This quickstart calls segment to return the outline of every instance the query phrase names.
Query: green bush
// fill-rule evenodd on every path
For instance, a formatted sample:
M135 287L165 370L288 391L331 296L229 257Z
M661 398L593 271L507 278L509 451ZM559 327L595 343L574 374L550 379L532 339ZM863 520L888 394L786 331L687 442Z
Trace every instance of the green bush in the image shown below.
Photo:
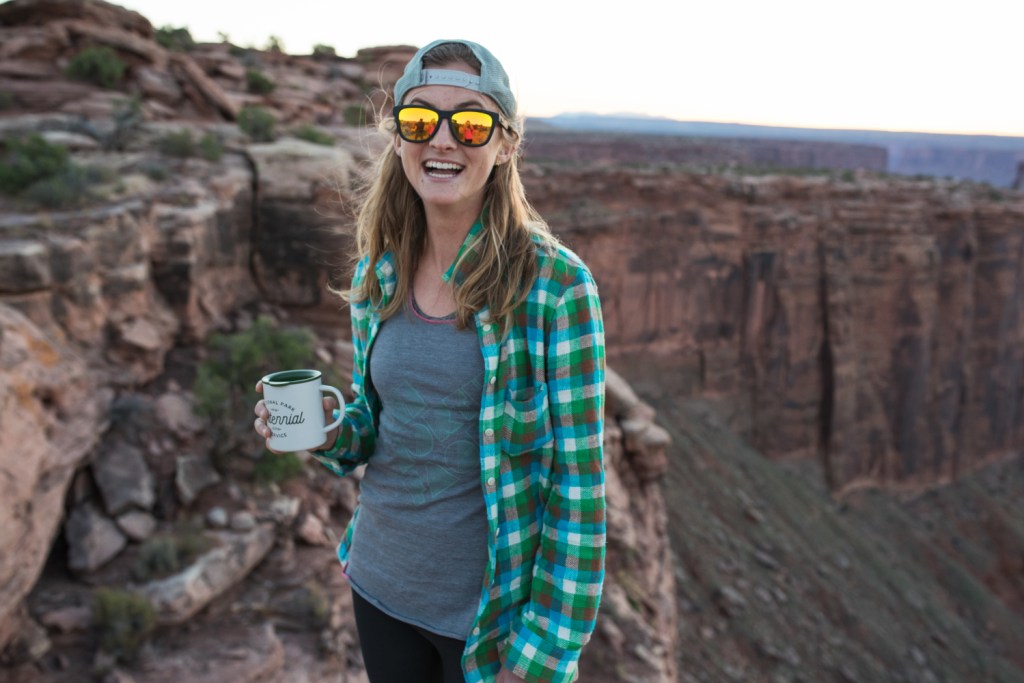
M35 204L52 209L65 209L78 207L89 201L98 198L94 190L95 185L111 180L110 172L98 167L71 165L58 174L35 182L21 193L24 198Z
M315 580L309 580L300 590L296 598L296 607L300 617L315 628L323 628L329 625L331 610L331 597L325 588Z
M120 82L124 74L126 65L111 48L104 46L92 46L84 49L72 58L66 70L66 75L74 79L91 83L108 89L115 88Z
M66 171L71 165L69 153L66 147L49 143L39 134L32 134L26 138L18 138L6 141L6 150L0 160L0 191L10 194L18 193L38 181L53 177Z
M112 655L120 662L131 662L136 659L141 648L149 638L156 626L156 611L152 604L143 596L126 591L107 588L101 588L96 591L93 607L93 620L96 628L99 648Z
M259 397L254 391L255 383L268 372L281 369L309 367L315 360L313 334L308 330L279 330L268 318L260 318L246 331L230 335L213 335L208 346L208 355L198 368L194 391L196 398L196 413L209 418L216 433L215 438L220 448L231 448L241 437L252 433L252 406Z
M170 170L166 162L161 159L155 158L140 161L136 168L152 180L158 182L162 182L170 178Z
M182 129L175 132L168 133L161 138L158 143L158 149L163 155L179 158L187 158L193 156L196 150L196 145L190 130L186 129Z
M343 112L343 118L348 125L358 127L366 126L366 114L363 105L348 105Z
M186 523L178 526L172 533L155 535L146 540L141 547L132 571L133 577L139 581L145 581L174 573L182 569L198 556L210 548L212 543L202 532L202 527L194 523Z
M333 146L334 140L329 134L311 125L307 124L302 127L295 132L295 136L301 139L317 144L327 146Z
M238 127L255 142L272 142L275 138L274 127L276 122L271 113L262 107L254 106L244 106L238 116Z
M293 453L278 454L269 452L264 452L256 464L253 474L255 481L261 484L280 483L294 478L300 475L304 469L302 461Z
M135 95L117 102L112 113L113 129L104 137L103 146L105 150L123 150L132 136L136 134L144 119L141 98Z
M313 48L312 56L315 58L332 58L337 56L336 50L333 46L322 44L316 44Z
M173 539L169 536L153 536L146 540L141 547L132 571L133 577L139 581L144 581L176 572L182 565L177 546Z
M247 69L246 75L247 90L249 93L263 95L271 93L276 87L274 82L263 73L256 69Z
M223 155L224 150L222 141L215 135L207 132L200 140L198 144L199 151L199 155L206 160L212 162L219 161Z
M156 42L166 49L181 52L187 52L193 50L195 46L195 42L188 29L184 27L176 28L169 26L164 26L155 30L155 36Z
M162 137L158 144L159 150L163 155L178 158L189 158L195 156L199 156L208 161L214 162L220 160L223 154L223 145L216 135L206 133L197 143L189 129L182 129L176 132L169 133Z

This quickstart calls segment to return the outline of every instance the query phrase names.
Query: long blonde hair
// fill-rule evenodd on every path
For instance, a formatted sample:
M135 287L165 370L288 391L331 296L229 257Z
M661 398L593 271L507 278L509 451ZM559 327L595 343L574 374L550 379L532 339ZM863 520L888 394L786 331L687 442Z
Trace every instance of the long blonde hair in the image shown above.
M547 225L527 201L518 168L523 122L517 112L510 112L506 127L499 127L496 133L509 138L498 140L514 145L516 150L507 162L495 166L486 184L482 215L483 229L461 256L457 268L459 279L453 289L456 308L456 324L461 330L471 325L473 315L487 306L491 320L505 331L511 326L514 310L526 297L537 274L536 235L542 248L557 243ZM356 223L356 261L368 257L367 274L360 286L340 293L349 302L369 300L374 306L381 306L383 292L374 272L378 262L386 252L391 252L396 262L397 286L393 296L380 310L381 317L386 318L401 310L405 303L426 236L426 218L422 202L405 175L400 159L389 143L377 159L373 179L362 198ZM480 63L467 47L449 42L433 49L423 57L424 66L437 67L463 63L480 72ZM396 134L393 119L385 114L378 128L391 139Z

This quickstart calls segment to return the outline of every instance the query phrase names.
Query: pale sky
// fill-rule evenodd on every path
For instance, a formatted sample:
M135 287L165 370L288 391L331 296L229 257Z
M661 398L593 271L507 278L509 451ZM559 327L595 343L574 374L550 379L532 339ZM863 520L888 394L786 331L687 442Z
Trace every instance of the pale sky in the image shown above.
M265 47L271 35L280 38L287 53L308 53L316 43L334 46L339 56L354 57L359 48L384 45L423 45L437 38L464 38L484 44L501 60L509 74L523 113L539 117L570 112L645 114L683 120L811 127L1024 135L1024 0L701 0L618 0L420 1L352 2L305 0L133 0L116 3L140 12L156 26L188 27L196 41L216 40L222 31L237 45Z

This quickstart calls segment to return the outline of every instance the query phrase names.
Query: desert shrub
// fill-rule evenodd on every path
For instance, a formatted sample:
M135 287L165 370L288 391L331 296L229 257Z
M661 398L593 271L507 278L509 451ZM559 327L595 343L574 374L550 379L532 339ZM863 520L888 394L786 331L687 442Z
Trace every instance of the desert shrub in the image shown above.
M35 182L21 193L24 198L37 205L52 209L64 209L77 207L97 197L94 189L96 185L110 180L111 176L108 170L92 166L69 165L66 169L57 174Z
M171 173L169 168L167 162L159 158L146 159L137 164L136 169L152 180L158 182L162 182L170 178Z
M223 155L224 149L220 138L213 134L207 133L199 140L198 147L199 155L206 160L212 162L219 161Z
M307 124L295 131L295 136L301 139L317 144L327 146L333 146L334 142L333 138L329 134L311 125Z
M103 138L103 147L107 150L123 150L129 140L139 129L144 117L142 110L141 98L136 95L117 102L112 113L113 129Z
M181 570L197 557L211 547L212 542L203 534L201 525L193 522L184 522L168 533L155 535L146 540L141 546L132 571L134 579L144 581L168 575Z
M91 83L106 88L115 88L120 82L124 74L126 65L112 48L104 46L92 46L84 49L71 59L65 73L71 78Z
M186 129L182 129L175 132L168 133L161 138L158 143L158 149L163 155L179 158L187 158L193 156L196 150L196 145L190 130Z
M309 367L314 362L314 337L308 329L279 329L268 318L260 318L246 331L229 335L213 335L208 345L208 355L198 368L194 389L197 413L208 418L216 431L216 440L220 447L229 448L244 434L252 433L252 406L258 397L254 390L256 382L268 372L280 369Z
M275 120L271 113L262 107L252 106L244 106L238 116L238 126L244 132L255 142L272 142L275 138L274 130Z
M266 50L269 51L279 52L283 53L285 50L283 42L279 37L275 36L270 36L266 45Z
M246 72L246 78L247 90L249 93L262 95L271 93L276 87L274 82L262 72L256 69L248 69Z
M315 58L332 58L337 56L336 49L332 46L324 44L317 44L313 46L312 56Z
M315 580L310 580L303 585L296 596L296 610L301 618L315 628L324 628L329 624L331 608L331 598L325 588Z
M366 114L362 105L357 105L353 104L346 107L343 112L343 118L348 125L359 127L366 125Z
M263 453L256 463L253 473L254 480L258 483L263 484L280 483L295 478L303 472L304 467L302 462L295 453L276 454L268 451Z
M67 170L71 165L69 153L66 147L47 142L43 137L33 133L26 138L17 138L6 141L6 149L0 160L0 191L10 194L18 193L36 182L55 176Z
M166 49L181 52L188 52L195 48L195 42L188 29L184 27L177 28L169 26L163 26L155 30L155 36L156 42Z
M139 581L146 581L152 578L170 574L180 569L182 565L177 546L173 539L169 536L160 535L151 537L145 541L141 547L132 572L134 578Z
M130 662L135 660L141 648L149 638L156 625L156 611L152 604L143 596L126 591L101 587L95 593L93 607L93 617L100 649L114 656L118 661Z
M194 139L191 131L186 128L167 134L160 139L158 145L159 151L166 156L181 158L187 158L198 156L212 162L218 161L223 155L223 145L218 137L210 133L206 133L198 142Z

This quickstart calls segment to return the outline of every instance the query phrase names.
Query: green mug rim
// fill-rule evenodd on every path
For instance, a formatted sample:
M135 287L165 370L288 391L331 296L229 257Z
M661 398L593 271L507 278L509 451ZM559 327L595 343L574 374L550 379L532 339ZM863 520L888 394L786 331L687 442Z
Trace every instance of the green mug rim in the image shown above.
M262 383L266 385L277 387L296 385L320 379L323 373L319 370L305 369L292 370L280 371L268 374L261 379Z

